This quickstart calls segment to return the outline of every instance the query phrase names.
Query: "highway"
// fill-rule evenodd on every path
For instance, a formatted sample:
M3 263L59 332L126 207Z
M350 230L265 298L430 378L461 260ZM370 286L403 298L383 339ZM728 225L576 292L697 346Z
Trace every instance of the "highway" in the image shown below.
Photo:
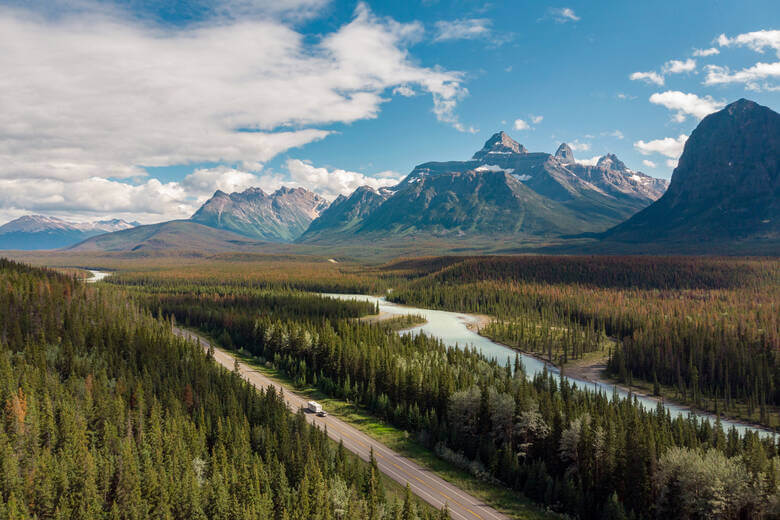
M379 470L403 486L408 483L412 492L421 499L437 509L442 509L446 503L452 520L505 520L509 518L486 505L480 500L464 492L411 460L401 456L357 429L333 416L319 417L311 413L305 413L308 422L327 429L328 436L337 441L342 441L345 448L368 462L372 446ZM276 382L242 362L238 362L241 376L258 388L266 388L272 386L282 392L290 410L296 413L301 407L305 407L308 399L300 396L289 388ZM217 362L231 371L234 369L236 358L227 352L214 346L214 357ZM211 344L203 337L184 329L174 327L174 333L191 340L199 340L202 347L207 350Z

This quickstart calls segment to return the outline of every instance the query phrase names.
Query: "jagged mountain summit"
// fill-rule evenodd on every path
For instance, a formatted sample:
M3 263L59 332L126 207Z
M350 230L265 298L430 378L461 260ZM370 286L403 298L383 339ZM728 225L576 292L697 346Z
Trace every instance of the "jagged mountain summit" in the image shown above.
M503 131L495 134L488 139L482 149L474 154L472 160L489 160L495 157L505 155L523 155L528 153L527 149L522 145L516 142Z
M328 207L329 203L326 199L306 189L282 187L269 195L259 188L250 188L242 192L228 194L218 190L191 218L192 221L215 228L224 229L252 238L277 242L289 242L299 237L320 214Z
M385 236L429 233L440 236L502 235L526 235L547 236L602 231L644 208L663 193L666 182L629 169L614 156L606 156L597 166L587 166L577 163L570 147L563 143L555 155L542 152L531 152L503 132L497 132L467 161L429 162L418 166L396 186L382 193L370 194L365 190L335 201L329 210L313 223L300 241L326 241L331 237L343 239L347 230L357 238L367 234ZM335 218L336 214L350 217Z
M120 219L101 220L93 222L71 222L55 217L40 215L25 215L0 226L0 249L37 250L55 249L69 246L93 236L131 228L140 225L136 222L130 223Z
M690 136L671 179L670 185L663 197L625 222L608 231L605 238L609 241L639 243L658 242L700 244L731 242L750 240L774 244L776 255L780 249L780 136L780 115L769 108L745 99L741 99L704 118Z
M576 162L574 158L573 150L571 148L567 143L562 143L557 150L555 154L555 158L562 164L572 164Z

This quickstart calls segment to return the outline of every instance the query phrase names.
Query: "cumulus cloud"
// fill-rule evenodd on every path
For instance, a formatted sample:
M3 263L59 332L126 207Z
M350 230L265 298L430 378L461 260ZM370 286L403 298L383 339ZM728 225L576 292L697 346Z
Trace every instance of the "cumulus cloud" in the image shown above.
M196 196L201 195L209 195L218 190L221 190L228 193L238 191L242 191L250 187L254 187L261 186L261 178L252 173L235 169L227 166L218 166L218 167L207 169L197 169L188 175L181 181L181 185L187 192Z
M560 8L551 8L548 10L548 14L552 19L558 23L563 23L580 21L581 17L577 16L573 9L566 7Z
M678 159L668 159L667 161L666 159L666 164L668 167L673 169L677 167L678 163Z
M540 115L529 114L528 120L522 119L516 119L514 122L514 128L517 130L534 130L533 125L539 124L543 121L544 117Z
M466 39L469 40L474 39L490 37L492 23L489 19L483 18L473 18L471 19L459 19L448 21L438 21L435 23L436 35L433 40L437 42Z
M591 146L590 143L583 142L579 142L579 141L575 139L572 143L569 143L569 147L574 151L586 151L590 150Z
M767 82L764 80L780 78L780 62L770 63L765 63L759 62L752 66L732 73L729 68L724 66L709 65L706 67L707 73L704 84L709 85L735 83L744 83L747 89L756 91L763 90L773 90L773 84Z
M334 198L340 194L346 195L352 192L358 187L366 185L376 189L383 187L392 186L398 183L403 175L392 171L378 173L373 176L368 176L362 173L337 169L330 170L326 168L313 166L310 162L297 159L288 159L286 165L293 183L286 183L307 187L328 198Z
M780 86L768 80L780 79L780 61L772 63L759 62L752 66L733 72L728 67L712 65L707 67L707 75L704 83L708 85L739 83L744 84L746 89L754 91L780 91ZM722 33L718 38L718 44L722 47L743 46L763 54L766 49L774 50L780 59L780 30L761 30L748 33L740 34L731 38Z
M693 56L698 57L706 57L714 55L718 55L720 52L716 47L712 47L705 49L694 49Z
M674 119L678 122L683 122L689 115L694 117L700 119L722 108L725 104L724 102L715 100L709 95L701 97L691 93L685 93L678 91L667 91L662 93L655 93L648 98L651 103L663 106L675 112Z
M723 34L718 37L717 41L720 47L739 46L745 46L757 52L762 53L767 49L771 49L775 51L780 58L780 30L760 30L748 33L740 34L734 37L730 38Z
M275 155L329 136L325 125L375 118L392 93L403 96L427 93L432 99L432 111L438 119L463 131L473 131L460 123L455 110L466 93L461 72L422 66L410 55L409 46L423 35L423 26L376 16L361 2L349 22L313 41L285 23L283 14L221 19L219 23L161 29L136 20L121 20L112 12L81 11L50 17L34 16L27 11L0 8L0 159L0 178L12 183L9 188L18 189L18 182L41 187L40 202L20 191L17 199L6 198L2 206L56 211L58 198L62 208L90 212L109 207L114 195L123 213L136 203L139 217L185 215L199 195L193 190L225 182L227 186L247 185L248 172L220 172L216 180L200 171L179 183L143 182L147 168L198 163L227 163L257 170ZM242 2L265 5L268 10L320 5L320 0L288 0L280 4L266 1L236 0L229 5L237 10ZM94 197L76 196L84 189L96 190ZM256 178L267 181L268 173Z
M414 89L407 85L401 85L393 89L393 94L397 94L406 97L412 97L416 95Z
M638 80L658 85L663 85L665 81L663 76L653 71L647 72L634 72L628 77L632 80L636 81Z
M650 160L644 159L646 160L642 160L642 164L647 167L650 168L656 168L657 164L654 162Z
M597 155L590 158L584 159L575 159L575 162L582 165L587 166L596 166L596 165L601 157L601 156Z
M531 129L531 127L525 120L521 119L516 119L514 122L514 128L517 130L527 130Z
M178 182L163 183L154 178L137 185L96 177L92 177L71 182L67 182L57 179L37 179L33 182L23 178L11 179L0 179L0 206L4 215L17 215L31 213L41 213L53 215L78 215L90 220L99 215L106 215L130 220L137 218L146 221L156 221L189 217L195 208L194 201L189 201L186 192Z
M634 147L643 155L650 155L656 153L675 160L681 155L688 136L681 134L677 138L669 137L648 141L640 140L634 143Z
M93 177L72 181L50 178L35 179L32 183L26 179L0 179L0 216L9 219L34 212L85 220L93 220L101 215L142 221L146 223L174 219L189 218L217 189L227 192L242 191L250 187L259 187L270 192L286 184L296 184L281 175L271 172L259 174L224 166L212 168L196 169L181 180L163 183L156 179L149 179L136 184L97 177Z
M663 69L664 74L671 74L688 73L694 71L696 68L696 61L692 59L686 59L685 61L677 60L669 60L664 64Z

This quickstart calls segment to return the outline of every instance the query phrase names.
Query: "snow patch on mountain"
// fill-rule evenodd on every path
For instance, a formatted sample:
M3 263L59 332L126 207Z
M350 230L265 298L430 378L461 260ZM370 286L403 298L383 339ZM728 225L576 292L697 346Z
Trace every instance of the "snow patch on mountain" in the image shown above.
M497 165L493 164L484 164L474 169L474 171L481 172L503 172L511 174L514 172L514 169L503 168Z

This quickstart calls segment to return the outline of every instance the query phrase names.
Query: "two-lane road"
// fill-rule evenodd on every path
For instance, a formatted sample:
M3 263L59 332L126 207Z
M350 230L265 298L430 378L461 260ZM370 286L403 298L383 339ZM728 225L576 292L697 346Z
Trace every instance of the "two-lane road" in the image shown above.
M466 493L419 465L396 453L352 426L332 416L321 418L314 414L306 413L307 420L311 423L327 429L327 433L332 439L343 442L345 448L367 461L372 447L380 471L404 486L408 483L413 493L437 509L441 509L446 503L453 520L508 520L508 517L487 506L480 500ZM278 391L282 391L288 406L294 412L305 406L308 400L239 361L240 374L257 388L275 387ZM217 362L230 370L234 369L236 358L223 350L214 347L214 357ZM187 330L174 327L174 332L178 335L193 340L199 340L204 349L208 349L210 344L206 339Z

